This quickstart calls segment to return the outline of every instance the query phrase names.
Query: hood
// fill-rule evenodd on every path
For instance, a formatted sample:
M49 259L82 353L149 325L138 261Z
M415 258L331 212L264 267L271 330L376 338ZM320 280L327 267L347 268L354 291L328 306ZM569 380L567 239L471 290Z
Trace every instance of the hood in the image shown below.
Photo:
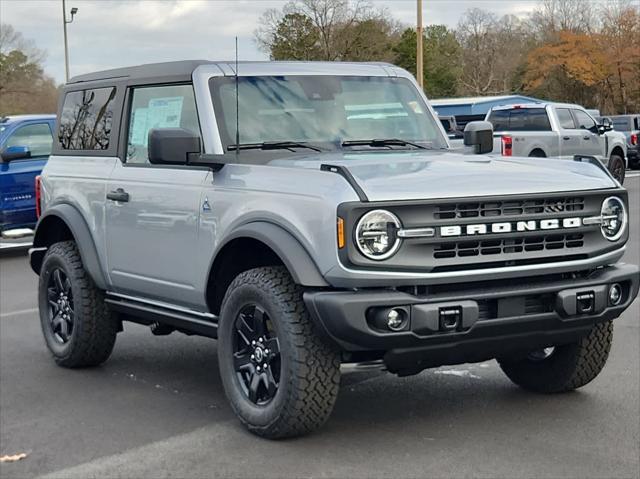
M317 154L295 159L271 161L271 165L319 169L321 164L343 165L347 167L370 201L415 200L429 198L448 198L562 192L613 188L618 186L610 176L596 165L568 160L541 158L507 158L500 156L477 156L435 151L394 152Z

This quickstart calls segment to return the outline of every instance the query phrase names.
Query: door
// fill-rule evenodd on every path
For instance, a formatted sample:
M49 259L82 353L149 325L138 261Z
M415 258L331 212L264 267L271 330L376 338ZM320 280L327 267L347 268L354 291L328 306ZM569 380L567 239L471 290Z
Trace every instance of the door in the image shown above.
M580 147L578 153L579 154L594 156L601 158L605 157L604 136L597 134L597 126L595 120L588 114L585 111L577 109L571 109L576 125L576 126L580 133Z
M560 157L571 158L575 155L581 153L582 132L578 130L573 116L569 108L556 108L555 110L558 121L560 141Z
M3 219L0 228L5 229L33 226L37 222L35 204L35 176L39 175L51 152L53 139L51 130L48 122L32 122L16 127L6 138L0 147L2 151L6 149L19 148L23 149L27 156L0 163L0 181L1 187L0 208Z
M202 292L197 292L194 282L197 258L195 247L197 238L201 197L204 183L208 173L206 169L183 166L151 165L148 160L147 145L148 132L152 128L186 128L200 135L192 84L132 88L129 93L131 107L126 117L127 149L124 162L117 164L111 176L107 190L106 222L107 240L107 260L110 279L116 291L188 306L202 305Z

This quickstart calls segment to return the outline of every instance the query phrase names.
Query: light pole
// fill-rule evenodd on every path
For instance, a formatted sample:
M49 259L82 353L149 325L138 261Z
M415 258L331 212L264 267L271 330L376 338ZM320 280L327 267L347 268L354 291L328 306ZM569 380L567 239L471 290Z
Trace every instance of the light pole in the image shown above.
M423 73L423 30L422 7L422 0L417 0L417 26L416 30L417 38L416 63L416 75L418 83L421 88L424 88L423 81L424 76Z
M66 80L68 83L69 77L69 57L68 50L67 29L67 25L73 22L75 14L78 12L78 8L72 7L70 12L71 16L71 20L67 20L66 7L65 0L62 0L63 18L64 45L65 65Z

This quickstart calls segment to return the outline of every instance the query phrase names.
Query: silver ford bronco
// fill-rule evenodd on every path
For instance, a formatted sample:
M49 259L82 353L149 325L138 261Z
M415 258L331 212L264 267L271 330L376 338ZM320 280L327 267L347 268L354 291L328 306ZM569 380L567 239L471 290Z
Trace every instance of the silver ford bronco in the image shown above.
M612 323L638 295L639 267L620 263L628 236L628 194L597 159L584 156L573 161L455 154L428 102L409 72L387 64L311 63L241 63L186 61L119 69L74 77L61 91L54 153L36 183L40 216L29 261L39 277L39 311L45 341L57 364L72 368L98 365L108 359L124 321L146 324L156 336L176 331L218 339L219 370L230 405L244 425L256 435L273 438L301 435L320 427L329 417L338 393L341 363L378 363L397 375L414 375L430 367L495 359L515 384L534 392L553 393L577 389L594 379L605 365L612 341ZM491 124L476 121L465 128L465 143L479 155L493 149Z

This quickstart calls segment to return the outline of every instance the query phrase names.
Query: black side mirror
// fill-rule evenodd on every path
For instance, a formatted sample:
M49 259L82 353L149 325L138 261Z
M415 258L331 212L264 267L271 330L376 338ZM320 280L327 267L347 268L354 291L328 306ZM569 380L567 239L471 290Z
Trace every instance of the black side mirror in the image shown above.
M197 158L201 152L201 142L199 136L188 130L180 128L161 128L150 130L148 136L148 155L150 163L155 164L183 165L188 163L191 158Z
M486 121L475 121L466 124L464 131L464 146L474 146L474 154L483 154L493 152L493 127L491 123Z
M603 117L601 123L598 127L599 131L603 133L614 130L613 129L613 125L611 119L607 117Z
M11 146L6 148L0 152L0 156L3 162L9 162L13 160L23 159L27 159L31 158L31 153L29 148L25 146Z

